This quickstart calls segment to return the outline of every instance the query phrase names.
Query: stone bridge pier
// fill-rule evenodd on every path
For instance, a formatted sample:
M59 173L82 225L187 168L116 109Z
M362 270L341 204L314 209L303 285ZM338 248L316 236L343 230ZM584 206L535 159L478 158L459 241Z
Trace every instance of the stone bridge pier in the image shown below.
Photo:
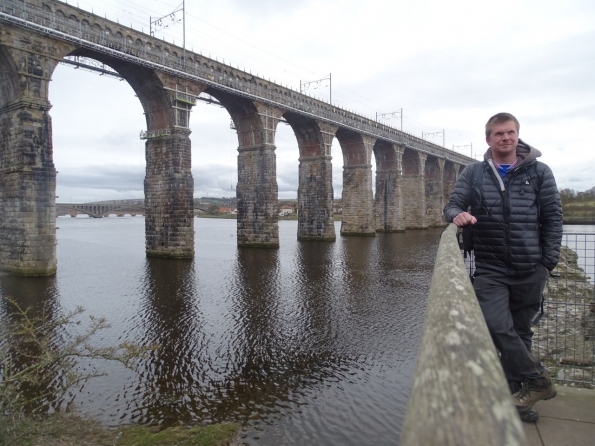
M425 188L426 222L429 227L438 227L446 225L443 218L444 198L444 185L443 176L445 160L437 158L432 156L428 156L425 165Z
M18 31L9 32L4 26L0 30L0 141L0 268L22 275L50 275L55 273L57 267L56 256L56 233L55 214L56 170L53 162L52 131L48 90L51 75L64 53L72 49L68 44L48 41L38 36L24 36Z
M404 150L402 161L403 168L402 181L403 207L404 224L406 229L428 229L426 214L425 171L426 154L408 149Z
M283 112L275 107L219 91L207 89L206 92L217 98L230 114L238 134L238 182L236 190L237 202L237 244L242 247L279 248L278 213L278 189L276 177L275 132Z
M298 240L311 240L332 241L336 240L333 213L333 197L331 153L331 145L338 127L330 124L319 122L287 112L284 116L294 131L298 142L299 152L298 218Z
M402 164L403 148L391 143L379 140L374 147L374 151L376 162L376 193L374 203L374 207L375 227L377 232L403 232L405 229L403 217L402 178Z
M147 257L192 258L194 254L194 222L193 199L194 182L191 172L191 147L189 121L193 101L188 99L197 96L204 90L205 86L105 55L86 50L77 50L73 54L92 58L100 61L116 70L131 86L142 104L147 124L145 149L146 171L144 182L145 208L145 246Z
M371 156L376 139L340 127L336 135L342 149L344 164L343 171L342 214L341 235L354 235L375 236L373 205L372 174Z
M443 178L443 198L445 205L448 201L451 193L454 188L456 181L458 177L458 170L455 164L449 160L444 163Z

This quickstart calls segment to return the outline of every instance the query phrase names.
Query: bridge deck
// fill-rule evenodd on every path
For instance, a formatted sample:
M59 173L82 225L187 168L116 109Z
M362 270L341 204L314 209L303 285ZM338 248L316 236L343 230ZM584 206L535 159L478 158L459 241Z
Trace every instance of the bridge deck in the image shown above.
M582 389L569 387L557 386L558 396L552 400L536 403L535 408L541 416L536 424L523 423L529 446L557 446L561 445L590 446L595 443L595 389Z

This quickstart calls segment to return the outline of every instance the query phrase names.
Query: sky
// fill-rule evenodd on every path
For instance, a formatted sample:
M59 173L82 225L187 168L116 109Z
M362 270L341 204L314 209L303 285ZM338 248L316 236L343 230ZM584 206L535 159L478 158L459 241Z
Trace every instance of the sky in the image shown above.
M595 151L592 132L595 128L595 3L590 0L487 1L479 0L294 0L285 2L277 0L186 0L186 48L213 57L299 91L300 83L321 80L308 86L307 93L328 101L332 90L332 103L370 118L403 110L403 130L421 137L423 133L434 134L425 139L477 158L486 150L484 127L488 118L498 112L513 113L521 123L520 137L544 153L540 160L551 166L560 189L586 190L594 186ZM143 110L131 87L124 81L59 64L53 75L49 91L53 128L54 162L58 171L57 188L58 202L82 202L143 197L143 181L145 173L144 142L138 135L146 126ZM192 166L195 188L194 197L234 197L237 180L237 139L226 109L199 102L191 114ZM182 7L181 0L78 0L79 7L146 32L153 19L167 15L154 35L181 46L184 36L181 11L168 15ZM277 178L280 199L297 198L299 148L290 126L280 123L276 134ZM336 138L332 146L334 195L340 199L342 188L342 154ZM402 123L398 115L380 120L399 129Z

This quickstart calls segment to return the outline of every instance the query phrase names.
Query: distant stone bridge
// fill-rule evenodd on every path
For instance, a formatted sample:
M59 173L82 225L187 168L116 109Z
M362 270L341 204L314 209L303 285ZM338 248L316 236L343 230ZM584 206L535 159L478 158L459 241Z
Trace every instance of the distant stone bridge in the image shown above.
M102 218L114 214L120 217L127 215L135 216L145 214L145 208L141 205L117 204L101 204L95 203L81 204L59 203L56 206L56 216L65 215L70 215L71 217L75 217L80 214L86 214L93 218Z
M194 256L193 191L189 114L202 92L216 98L230 115L238 134L237 242L240 247L279 247L275 145L276 126L283 117L293 129L299 154L298 240L334 241L331 143L336 137L341 147L343 166L342 218L341 235L374 235L376 231L400 231L443 224L440 210L462 167L474 160L403 132L258 77L55 0L1 0L0 11L0 267L20 274L47 275L56 272L56 171L53 161L52 132L48 92L54 68L69 55L90 58L109 66L132 86L144 110L148 129L140 136L146 140L145 212L146 252L148 256L187 257ZM375 197L373 193L372 155L376 161Z

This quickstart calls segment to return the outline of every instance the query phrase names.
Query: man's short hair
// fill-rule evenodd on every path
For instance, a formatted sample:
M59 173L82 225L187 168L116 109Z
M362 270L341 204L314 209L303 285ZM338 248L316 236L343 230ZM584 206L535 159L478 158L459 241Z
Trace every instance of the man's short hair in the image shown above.
M485 126L485 130L486 138L488 138L494 125L503 123L508 121L512 121L516 124L517 134L520 129L520 125L518 120L511 114L502 112L490 117Z

